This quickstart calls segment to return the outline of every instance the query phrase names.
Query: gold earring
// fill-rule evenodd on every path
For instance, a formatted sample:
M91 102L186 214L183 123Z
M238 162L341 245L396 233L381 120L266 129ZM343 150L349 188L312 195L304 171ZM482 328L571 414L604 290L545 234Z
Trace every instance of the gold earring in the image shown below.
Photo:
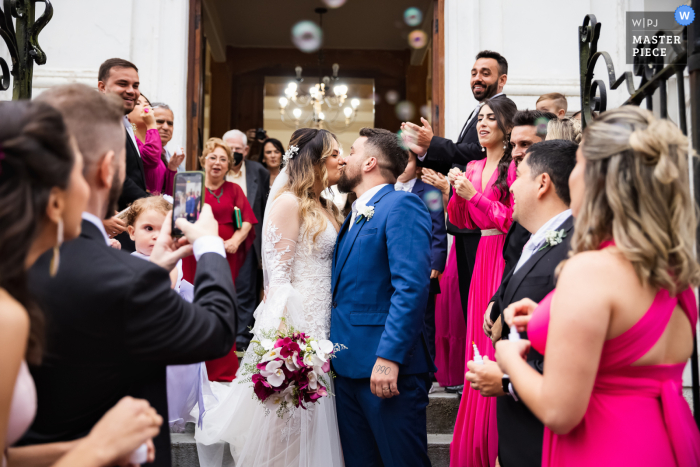
M64 237L63 226L63 222L61 218L59 218L57 226L57 241L53 249L53 255L52 259L50 263L50 276L55 277L58 271L60 260L60 248L63 242Z

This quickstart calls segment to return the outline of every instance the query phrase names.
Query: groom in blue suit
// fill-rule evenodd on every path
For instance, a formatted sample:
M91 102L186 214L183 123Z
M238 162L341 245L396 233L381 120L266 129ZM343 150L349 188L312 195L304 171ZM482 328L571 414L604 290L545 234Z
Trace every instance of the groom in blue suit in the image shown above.
M336 374L335 385L339 431L347 467L383 466L387 467L430 466L427 450L426 409L428 404L427 383L428 373L436 370L428 351L423 322L428 296L431 267L431 217L419 196L394 189L394 184L407 165L408 155L400 146L396 135L386 130L364 128L344 159L344 167L338 186L341 191L355 193L358 198L340 231L333 258L332 291L331 340L348 348L338 353L332 364Z

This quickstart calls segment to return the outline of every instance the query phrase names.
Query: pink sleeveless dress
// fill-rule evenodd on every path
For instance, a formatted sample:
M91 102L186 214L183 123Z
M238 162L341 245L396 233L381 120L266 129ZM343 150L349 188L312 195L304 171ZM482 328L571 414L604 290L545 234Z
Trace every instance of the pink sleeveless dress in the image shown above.
M666 289L658 292L650 308L640 320L624 333L605 342L598 372L587 410L581 422L571 432L558 436L545 427L542 462L543 467L565 466L570 467L609 466L662 467L700 467L700 435L687 403L682 395L682 373L686 363L645 366L631 366L649 351L663 334L675 308L679 303L695 329L698 316L698 311L693 290L687 289L673 298ZM542 301L534 312L528 326L528 334L533 348L545 355L545 351L551 302L555 290Z

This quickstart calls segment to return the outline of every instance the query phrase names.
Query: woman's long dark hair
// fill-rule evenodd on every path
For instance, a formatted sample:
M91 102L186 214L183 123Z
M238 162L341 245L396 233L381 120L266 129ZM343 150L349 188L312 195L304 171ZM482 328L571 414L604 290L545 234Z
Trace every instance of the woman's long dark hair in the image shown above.
M267 164L264 158L265 147L267 143L271 143L278 150L279 150L281 155L284 155L286 151L283 146L281 142L277 139L273 138L268 138L263 141L259 155L259 160L267 169Z
M504 134L506 148L497 168L498 172L498 177L492 188L499 190L500 194L498 199L503 200L509 196L509 187L507 181L508 170L512 161L512 148L510 142L510 135L513 125L513 119L517 111L516 105L509 99L485 99L481 107L488 106L493 112L499 128Z
M44 325L43 314L28 292L25 262L32 244L46 221L46 211L51 190L55 187L67 189L74 162L74 155L67 130L60 113L48 104L25 101L0 102L0 160L0 256L2 263L0 270L0 285L27 310L30 320L30 330L26 354L27 363L37 364L41 361Z

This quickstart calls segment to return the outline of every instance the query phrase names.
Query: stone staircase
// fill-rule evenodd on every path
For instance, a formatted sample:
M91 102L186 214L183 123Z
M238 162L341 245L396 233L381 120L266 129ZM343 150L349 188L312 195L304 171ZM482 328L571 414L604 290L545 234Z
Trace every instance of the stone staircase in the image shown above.
M438 387L436 382L436 386L433 393L428 396L430 400L427 411L428 451L433 467L449 467L449 449L459 404L456 394L445 393L443 388ZM188 424L186 433L171 433L171 443L172 467L199 467L196 445L194 438L194 424ZM227 457L231 458L226 448Z

